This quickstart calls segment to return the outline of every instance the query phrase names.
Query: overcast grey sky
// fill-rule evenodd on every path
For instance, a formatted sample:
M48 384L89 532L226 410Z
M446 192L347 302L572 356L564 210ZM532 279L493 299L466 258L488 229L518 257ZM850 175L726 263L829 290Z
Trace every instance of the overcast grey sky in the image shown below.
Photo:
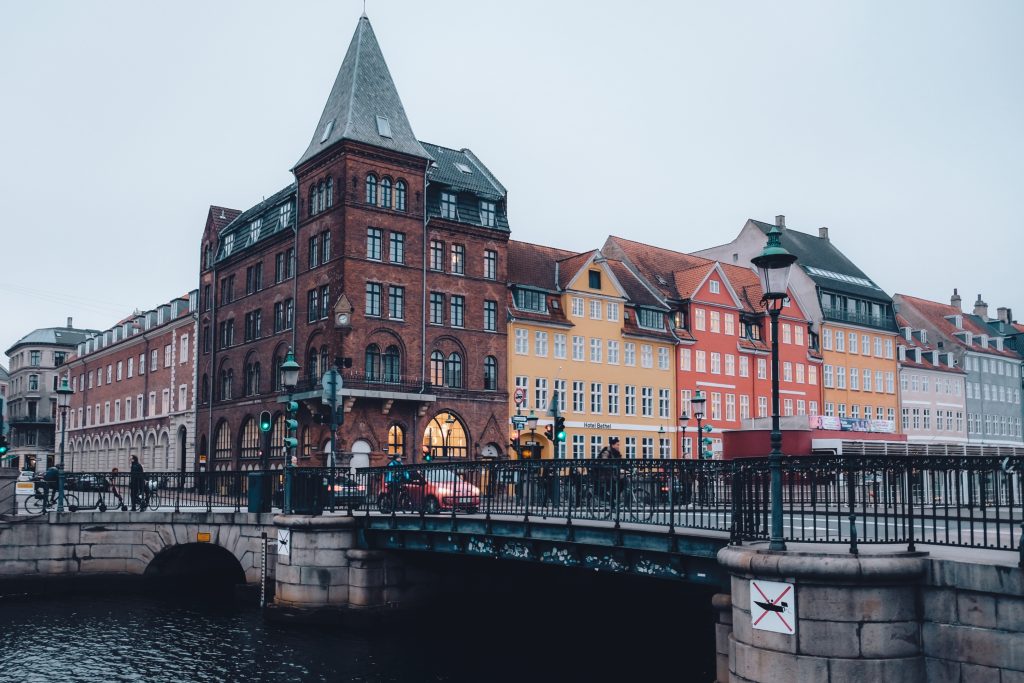
M1021 277L1024 134L1024 2L670 2L367 0L367 11L418 138L476 152L508 189L512 238L580 251L597 248L609 233L687 252L730 241L749 216L767 220L782 212L791 228L811 232L828 225L833 242L886 290L946 301L957 286L967 307L980 292L991 307L1010 306L1024 319ZM197 286L199 238L210 203L244 209L290 183L289 170L308 144L362 9L362 0L106 2L7 1L0 16L0 199L5 210L0 263L0 350L35 328L65 323L105 329L135 308L151 308Z

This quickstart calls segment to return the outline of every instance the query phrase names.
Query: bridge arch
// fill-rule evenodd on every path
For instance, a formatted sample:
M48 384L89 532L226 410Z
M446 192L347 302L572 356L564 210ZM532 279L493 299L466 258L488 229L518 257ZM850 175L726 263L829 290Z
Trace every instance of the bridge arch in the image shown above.
M239 559L230 551L222 546L210 543L189 542L167 546L153 557L146 567L143 576L150 579L162 579L185 580L205 584L245 584L246 574Z

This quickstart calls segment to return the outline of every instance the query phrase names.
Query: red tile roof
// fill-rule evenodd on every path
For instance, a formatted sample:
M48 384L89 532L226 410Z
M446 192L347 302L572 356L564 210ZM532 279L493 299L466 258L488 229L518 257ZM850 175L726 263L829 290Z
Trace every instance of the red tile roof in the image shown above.
M556 263L577 256L575 252L513 240L508 241L508 277L511 284L526 285L548 290L555 290L557 285L556 278Z
M960 308L950 305L901 294L896 294L900 302L908 305L914 309L936 329L940 331L959 345L970 350L1004 357L1019 358L1018 354L1011 350L1006 348L1000 351L991 346L983 347L978 344L966 345L962 338L956 335L957 331L970 331L974 336L987 335L993 338L993 331L983 324L973 315L963 313ZM946 316L958 316L962 317L963 328L957 328L951 320L946 319Z

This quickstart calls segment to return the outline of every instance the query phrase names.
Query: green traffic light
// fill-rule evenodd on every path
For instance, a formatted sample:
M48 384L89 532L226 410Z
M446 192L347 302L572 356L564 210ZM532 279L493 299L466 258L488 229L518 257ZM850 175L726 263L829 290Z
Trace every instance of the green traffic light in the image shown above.
M0 455L5 455L8 451L8 447L5 443L4 445L0 445Z
M566 439L566 432L564 431L559 431L556 436L557 440L563 443Z
M271 414L266 411L262 411L260 418L260 431L267 432L271 430L272 426Z

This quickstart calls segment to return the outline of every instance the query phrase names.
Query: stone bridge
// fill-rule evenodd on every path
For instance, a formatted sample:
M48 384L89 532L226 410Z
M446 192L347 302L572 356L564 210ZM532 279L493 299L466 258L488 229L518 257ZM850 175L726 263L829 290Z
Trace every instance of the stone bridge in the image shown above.
M787 552L770 552L760 543L730 546L725 533L688 531L674 534L663 528L533 519L431 516L337 515L310 516L245 513L78 513L0 520L0 580L54 576L163 576L213 570L233 573L235 582L253 584L260 582L264 535L269 539L268 568L276 593L267 617L344 620L417 606L437 586L438 578L413 558L429 553L557 565L576 570L630 573L666 583L693 582L722 587L715 599L717 646L719 681L850 681L859 680L1024 682L1024 579L1015 553L930 546L915 552L881 544L851 555L845 547L791 543ZM756 629L751 587L756 580L790 584L792 634ZM288 531L288 552L277 553L278 530Z

